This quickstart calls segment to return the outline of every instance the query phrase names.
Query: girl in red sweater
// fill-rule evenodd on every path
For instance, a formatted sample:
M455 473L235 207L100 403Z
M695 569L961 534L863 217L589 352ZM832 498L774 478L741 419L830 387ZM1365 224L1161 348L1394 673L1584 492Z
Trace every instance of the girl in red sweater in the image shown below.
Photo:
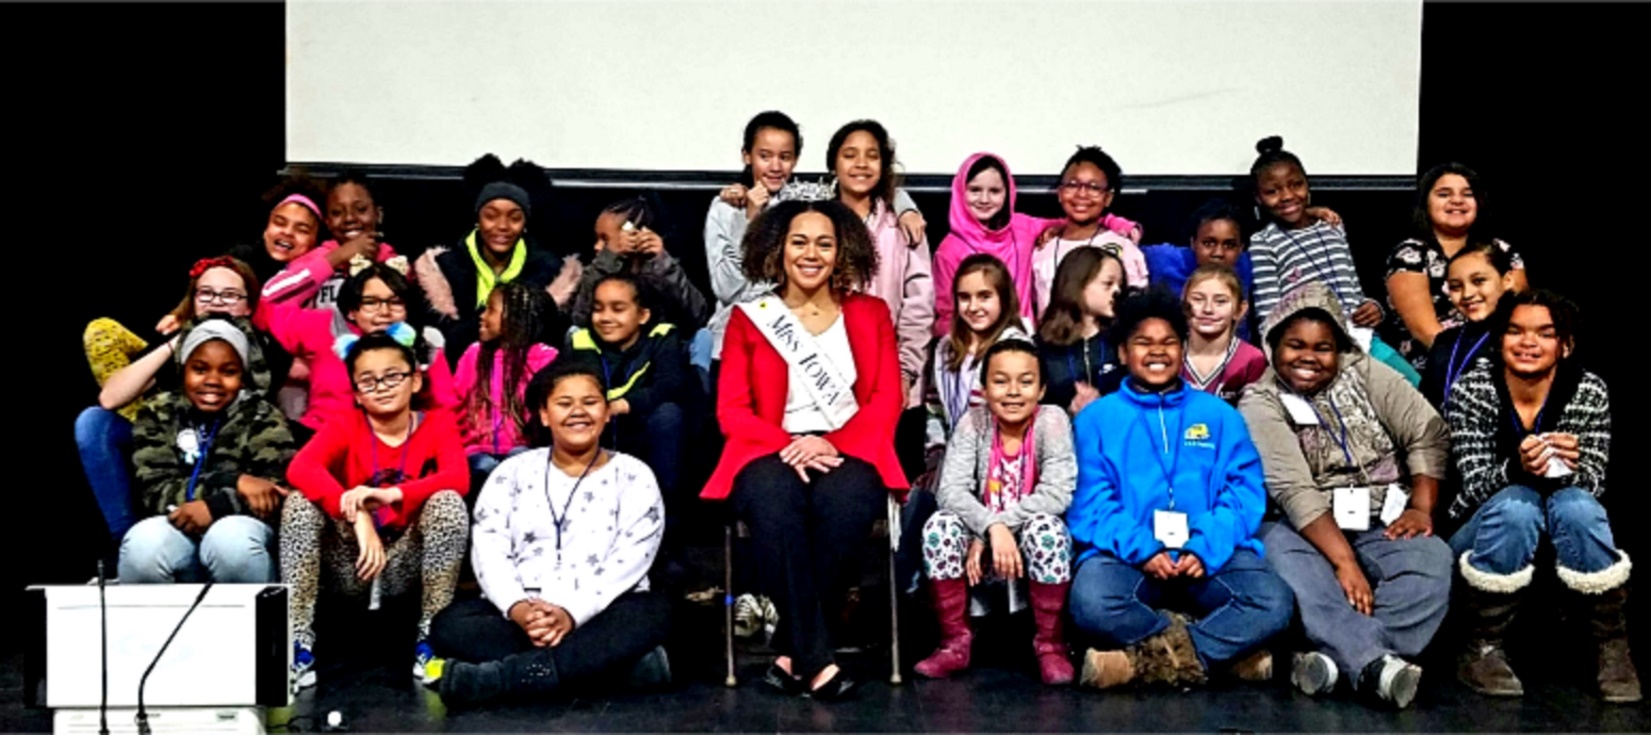
M287 502L284 507L280 537L283 582L291 588L295 686L304 687L315 684L313 615L324 566L332 583L348 596L370 595L374 607L380 594L397 595L421 586L423 599L415 652L414 674L421 679L431 654L426 641L431 619L451 602L468 540L469 518L463 497L469 486L468 466L456 423L448 411L415 411L412 404L425 379L416 359L422 352L416 332L402 323L353 341L341 340L340 353L348 369L358 410L341 414L323 427L292 461L286 477L310 502Z

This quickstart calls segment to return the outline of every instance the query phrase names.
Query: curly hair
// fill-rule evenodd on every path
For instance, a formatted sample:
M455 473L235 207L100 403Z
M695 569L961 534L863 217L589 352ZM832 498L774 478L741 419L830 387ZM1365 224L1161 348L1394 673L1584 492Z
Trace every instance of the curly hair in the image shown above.
M875 275L878 267L878 254L867 227L848 207L837 201L786 201L773 206L759 216L751 225L744 238L742 269L747 278L755 282L767 281L774 284L777 291L785 286L784 253L789 232L795 218L810 211L829 218L835 233L837 249L830 287L839 292L860 289Z

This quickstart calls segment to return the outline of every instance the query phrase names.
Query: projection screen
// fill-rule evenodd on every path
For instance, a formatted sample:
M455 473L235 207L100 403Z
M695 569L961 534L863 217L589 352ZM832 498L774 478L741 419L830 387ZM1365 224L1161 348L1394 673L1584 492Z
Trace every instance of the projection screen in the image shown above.
M648 172L724 171L738 168L741 129L752 113L782 109L801 123L806 141L799 170L824 170L823 149L833 129L850 119L875 118L891 130L907 174L950 174L973 151L1000 153L1019 174L1054 174L1076 144L1102 144L1132 174L1172 176L1223 175L1246 172L1257 138L1280 133L1317 175L1413 175L1417 147L1421 36L1421 0L1258 2L1249 0L1081 1L888 1L635 0L510 2L288 0L287 157L290 162L454 166L487 152L531 159L548 168Z

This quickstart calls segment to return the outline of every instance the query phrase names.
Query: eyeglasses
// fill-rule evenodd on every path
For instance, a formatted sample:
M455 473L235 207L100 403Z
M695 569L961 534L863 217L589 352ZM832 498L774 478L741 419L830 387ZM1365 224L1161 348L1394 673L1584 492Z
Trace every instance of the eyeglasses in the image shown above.
M228 306L232 306L240 303L248 297L245 293L235 290L216 291L208 287L202 287L195 290L194 297L197 302L206 304L217 303Z
M400 297L392 297L388 299L382 299L374 297L366 297L361 299L359 309L365 311L377 311L381 309L391 309L405 307L405 303Z
M356 379L354 383L355 387L360 393L367 394L375 393L381 389L394 389L400 386L412 373L404 371L395 371L376 377L368 375Z
M1069 180L1060 184L1059 188L1071 194L1078 195L1099 196L1103 193L1109 190L1109 187L1092 181L1086 182L1073 180Z

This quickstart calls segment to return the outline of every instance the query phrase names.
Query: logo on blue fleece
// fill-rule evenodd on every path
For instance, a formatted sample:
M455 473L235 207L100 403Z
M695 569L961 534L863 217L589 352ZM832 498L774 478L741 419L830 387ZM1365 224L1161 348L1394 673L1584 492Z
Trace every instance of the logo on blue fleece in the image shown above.
M1184 431L1184 445L1214 450L1216 448L1214 443L1210 441L1211 433L1206 423L1199 422L1193 425Z

